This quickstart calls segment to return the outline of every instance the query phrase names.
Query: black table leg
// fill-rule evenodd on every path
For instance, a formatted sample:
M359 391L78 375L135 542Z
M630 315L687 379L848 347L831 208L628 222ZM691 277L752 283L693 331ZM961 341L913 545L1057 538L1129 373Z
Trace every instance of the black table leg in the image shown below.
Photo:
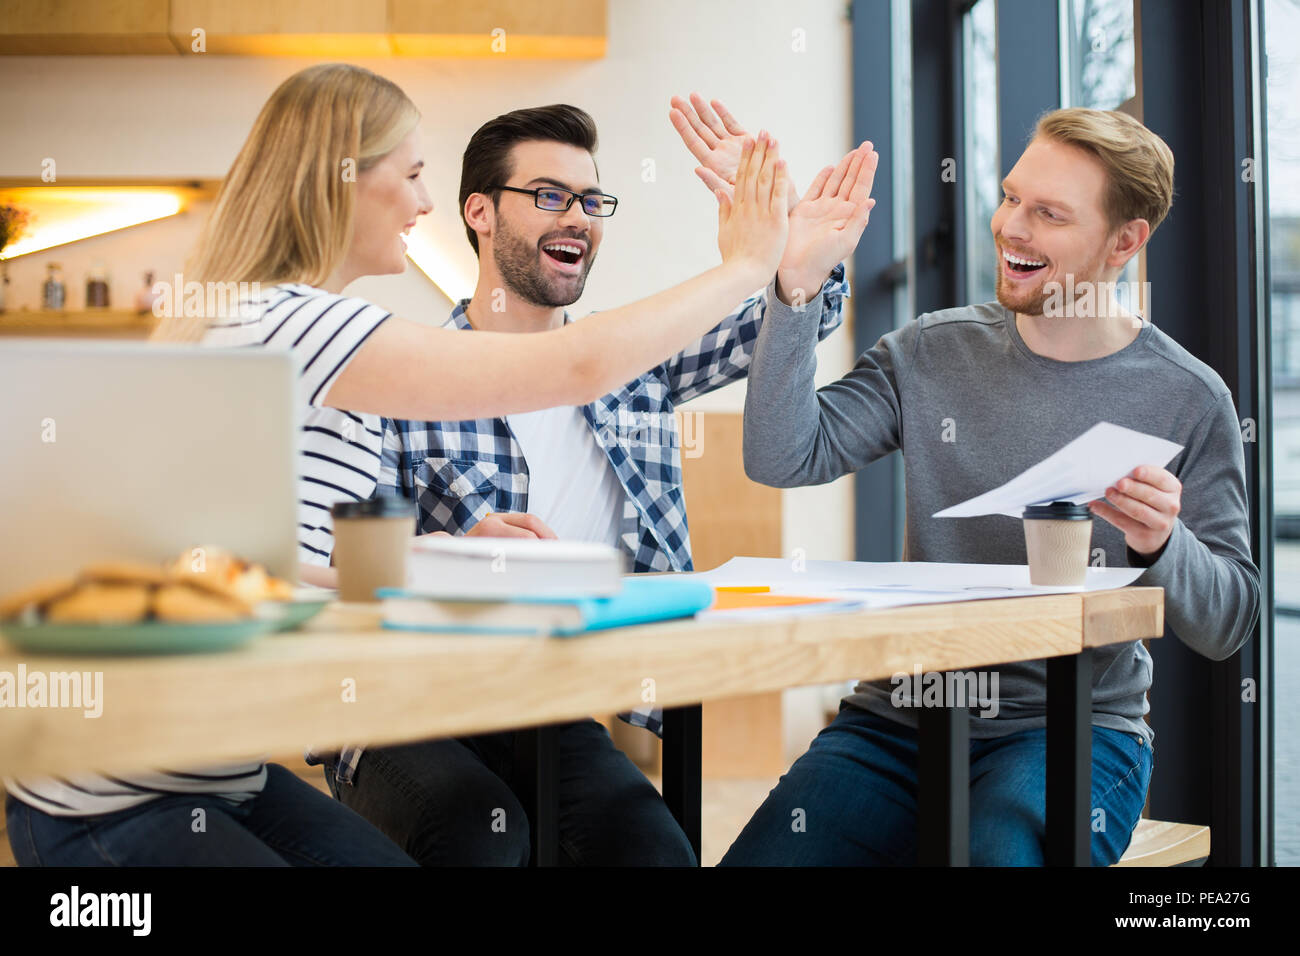
M918 791L918 863L924 866L969 866L969 709L965 707L921 707L919 720Z
M530 827L531 865L541 867L557 866L558 860L558 726L551 725L518 731L515 736L515 750L517 786L523 791L521 801L530 814Z
M1091 701L1093 662L1092 648L1085 648L1080 654L1047 659L1046 840L1045 859L1048 866L1089 866L1091 862L1090 848L1091 800Z
M701 852L702 721L702 708L699 704L665 709L663 714L662 743L662 783L664 799L670 811L683 830L698 860Z

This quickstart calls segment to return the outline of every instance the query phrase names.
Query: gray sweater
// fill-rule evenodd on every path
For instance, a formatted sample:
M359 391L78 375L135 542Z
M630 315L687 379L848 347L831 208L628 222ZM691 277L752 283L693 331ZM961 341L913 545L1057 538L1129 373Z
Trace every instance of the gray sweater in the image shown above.
M1259 612L1259 574L1250 557L1242 437L1231 395L1217 374L1149 323L1132 343L1109 357L1066 363L1035 354L1021 339L1013 315L996 302L927 314L882 337L842 379L816 390L814 382L818 305L795 312L773 299L750 368L744 422L744 462L750 478L780 488L826 483L896 450L903 452L907 495L905 561L1026 564L1022 522L1006 516L935 520L931 514L1002 484L1103 420L1178 442L1185 448L1167 467L1183 484L1182 509L1167 545L1136 583L1165 588L1166 627L1195 652L1215 660L1226 659L1248 639ZM1154 738L1144 719L1153 663L1141 641L1099 648L1094 652L1093 724ZM972 707L971 736L989 738L1045 725L1045 661L999 665L997 716L984 718ZM858 683L848 702L899 723L916 726L916 710L892 706L890 681ZM1091 548L1103 550L1105 567L1142 566L1147 562L1126 547L1122 532L1095 517Z

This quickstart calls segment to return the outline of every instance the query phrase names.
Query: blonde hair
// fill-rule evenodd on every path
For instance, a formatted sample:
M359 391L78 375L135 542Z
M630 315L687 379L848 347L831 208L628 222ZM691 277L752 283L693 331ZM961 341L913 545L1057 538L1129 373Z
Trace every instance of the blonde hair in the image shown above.
M396 147L417 125L421 114L397 84L366 69L342 63L312 66L289 77L274 91L258 115L221 188L202 231L185 279L204 283L257 283L300 282L316 286L326 281L346 254L353 226L355 176L373 166ZM194 338L193 330L182 334L173 322L168 329L160 327L154 338Z
M1082 149L1098 160L1105 170L1107 183L1103 206L1113 229L1133 219L1146 219L1153 233L1171 208L1174 196L1174 157L1167 144L1133 117L1123 112L1076 108L1066 108L1047 112L1038 119L1033 138L1041 137Z

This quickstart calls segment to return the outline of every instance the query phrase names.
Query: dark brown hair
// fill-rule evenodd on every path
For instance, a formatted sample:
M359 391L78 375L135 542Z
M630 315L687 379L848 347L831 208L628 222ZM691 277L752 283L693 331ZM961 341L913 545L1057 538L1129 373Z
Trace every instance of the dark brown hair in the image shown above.
M491 195L495 207L501 193L490 186L504 184L513 172L511 165L511 150L515 144L527 141L553 141L581 148L594 155L597 147L597 133L594 121L589 114L579 108L562 104L516 110L499 116L480 127L473 135L464 152L459 192L460 216L465 223L465 205L469 196L477 192ZM478 235L466 222L465 227L470 244L478 254Z

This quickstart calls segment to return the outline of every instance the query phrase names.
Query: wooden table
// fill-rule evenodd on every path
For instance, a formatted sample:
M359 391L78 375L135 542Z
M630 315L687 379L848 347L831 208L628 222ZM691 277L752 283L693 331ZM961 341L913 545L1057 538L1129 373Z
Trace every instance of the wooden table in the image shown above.
M1163 590L1131 587L1113 591L978 601L762 620L679 621L625 628L567 639L412 634L379 630L374 609L338 604L300 632L271 636L229 653L138 658L34 656L0 645L0 672L103 672L103 715L89 719L78 709L18 708L0 710L0 774L13 776L95 769L125 772L151 766L196 766L260 754L365 742L373 745L557 723L641 706L649 699L665 709L664 797L699 851L699 704L704 701L838 680L889 678L892 674L966 669L1044 658L1049 659L1048 807L1049 862L1088 863L1091 647L1161 636L1163 629ZM921 861L965 864L968 852L968 728L965 709L921 710ZM545 731L537 733L540 862L554 858L553 738Z

